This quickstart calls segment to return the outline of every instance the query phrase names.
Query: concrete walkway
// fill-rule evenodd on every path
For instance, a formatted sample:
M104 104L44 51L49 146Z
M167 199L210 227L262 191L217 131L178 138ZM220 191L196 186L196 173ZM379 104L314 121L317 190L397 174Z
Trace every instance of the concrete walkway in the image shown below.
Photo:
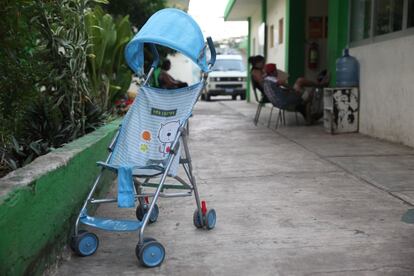
M401 217L414 203L414 149L381 141L357 134L330 136L319 126L308 127L291 124L276 131L265 127L266 113L260 126L255 127L252 122L256 105L240 102L222 101L209 103L199 102L191 122L190 144L201 196L217 211L218 219L216 229L209 231L196 230L191 219L195 207L194 198L164 199L160 201L160 216L158 222L148 227L146 234L157 239L165 246L167 255L161 267L153 269L139 267L134 251L137 240L137 233L109 233L93 230L100 237L100 247L94 256L82 258L71 255L61 265L55 275L408 275L414 275L414 225L402 222ZM135 210L121 210L109 204L100 206L98 212L99 216L133 218Z

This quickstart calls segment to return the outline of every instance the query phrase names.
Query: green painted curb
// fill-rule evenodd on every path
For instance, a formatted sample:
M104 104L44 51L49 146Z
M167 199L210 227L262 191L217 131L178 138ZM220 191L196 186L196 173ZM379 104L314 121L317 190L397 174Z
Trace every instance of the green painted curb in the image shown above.
M40 157L30 164L9 174L0 180L0 275L39 275L61 255L62 250L67 243L78 212L99 170L95 161L104 160L108 154L107 147L121 121L117 120L102 127L97 130L50 153ZM112 182L113 176L108 173L104 177L104 185L101 185L100 193L106 192Z

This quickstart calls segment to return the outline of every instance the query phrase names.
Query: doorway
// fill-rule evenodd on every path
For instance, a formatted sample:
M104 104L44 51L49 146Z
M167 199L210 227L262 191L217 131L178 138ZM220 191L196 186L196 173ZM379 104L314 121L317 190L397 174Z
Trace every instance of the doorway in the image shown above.
M328 68L328 26L328 0L306 0L306 6L304 28L305 26L304 53L304 60L303 64L304 68L304 77L310 80L316 80L319 72Z

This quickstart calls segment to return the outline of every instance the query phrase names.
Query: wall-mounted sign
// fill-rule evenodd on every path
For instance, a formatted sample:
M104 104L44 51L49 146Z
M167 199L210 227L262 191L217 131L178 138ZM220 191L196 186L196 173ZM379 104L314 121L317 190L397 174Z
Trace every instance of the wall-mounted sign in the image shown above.
M319 16L315 16L313 17L309 17L308 22L309 22L308 27L309 25L308 33L308 37L311 39L318 39L323 38L324 33L323 32L323 17Z

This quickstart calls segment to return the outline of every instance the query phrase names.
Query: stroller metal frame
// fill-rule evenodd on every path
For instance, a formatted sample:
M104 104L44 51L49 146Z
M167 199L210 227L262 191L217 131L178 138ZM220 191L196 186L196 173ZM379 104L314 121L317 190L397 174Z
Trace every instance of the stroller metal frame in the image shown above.
M139 201L138 208L147 207L142 221L129 221L121 220L117 221L108 219L104 222L113 222L126 223L128 227L120 228L115 224L105 227L101 227L105 219L90 219L87 214L87 207L91 204L113 203L118 200L115 198L109 198L95 199L93 196L100 182L103 173L106 168L103 166L83 204L75 223L74 232L71 245L75 252L82 256L88 256L94 253L96 249L90 254L87 252L81 252L77 249L78 237L83 234L79 229L80 223L105 230L114 231L134 231L139 230L137 248L142 248L145 242L144 237L145 228L149 224L152 213L156 207L156 203L159 197L163 197L168 198L192 196L193 190L196 203L196 210L194 214L194 223L197 228L204 228L211 229L215 227L216 217L214 209L207 211L205 203L201 202L197 186L196 179L193 174L193 167L187 140L188 130L188 123L189 117L180 126L171 147L166 167L162 173L149 176L142 176L134 175L134 187L135 201ZM181 142L184 150L179 162L182 166L189 181L187 181L178 176L173 177L178 183L178 185L173 185L165 184L167 177L177 151L181 150ZM150 43L149 45L154 58L151 67L143 85L147 84L159 62L159 56L156 48L154 44ZM209 69L214 65L216 53L212 39L208 36L207 43L211 53L211 58L208 64ZM105 163L108 163L111 157L122 127L122 124L108 147L109 153ZM164 189L183 189L187 192L174 192L165 193ZM203 80L203 88L206 86L208 73L203 71L202 82ZM156 188L155 192L143 193L143 187ZM149 181L156 177L160 177L159 183L150 183ZM209 218L209 212L214 212L214 220ZM153 199L149 202L145 202L149 197ZM159 266L164 258L163 256L161 262L153 266ZM197 98L199 98L203 89L201 89ZM151 263L150 265L143 263L143 265L152 267Z

